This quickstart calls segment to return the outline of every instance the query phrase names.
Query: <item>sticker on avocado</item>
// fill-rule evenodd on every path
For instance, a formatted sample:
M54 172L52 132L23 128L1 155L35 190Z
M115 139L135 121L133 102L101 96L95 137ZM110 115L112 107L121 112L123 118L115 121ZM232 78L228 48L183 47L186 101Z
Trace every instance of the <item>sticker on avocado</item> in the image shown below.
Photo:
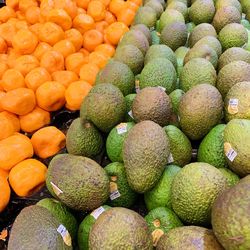
M153 246L156 247L159 240L164 233L164 231L160 229L155 229L152 233L153 242Z
M133 119L134 119L132 112L132 111L131 109L128 113L129 116Z
M58 196L64 192L52 182L49 183L52 185L52 188L55 194Z
M57 229L57 231L62 237L64 242L67 246L71 246L72 244L71 236L70 235L67 229L66 229L61 223Z
M139 82L140 84L139 80L136 80L135 83L135 89L136 93L139 93L140 91L140 86Z
M118 134L122 134L127 132L127 124L125 123L120 123L120 124L116 126L116 129Z
M233 99L229 99L228 110L229 113L232 114L237 114L238 112L238 110L239 100L234 98Z
M230 143L226 142L225 144L224 142L224 151L226 155L227 158L232 162L233 162L237 155L237 153L232 147Z
M172 153L170 153L168 159L168 163L170 163L174 162L174 159Z
M105 210L101 205L100 207L92 211L90 215L94 217L96 220Z
M111 179L112 181L110 183L110 200L114 200L120 197L121 195L118 189L117 183L113 182L117 180L117 177L116 176L112 176Z
M161 86L156 86L165 92L166 90L167 89Z
M121 195L119 191L117 190L113 192L110 194L110 199L111 201L116 199L120 197Z

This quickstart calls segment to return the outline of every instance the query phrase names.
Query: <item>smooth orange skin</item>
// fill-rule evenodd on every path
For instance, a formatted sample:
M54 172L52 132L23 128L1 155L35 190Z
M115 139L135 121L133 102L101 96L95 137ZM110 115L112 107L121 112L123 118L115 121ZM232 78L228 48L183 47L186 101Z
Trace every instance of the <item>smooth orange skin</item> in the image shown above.
M39 67L39 62L37 58L35 56L31 55L24 55L17 58L14 63L14 69L15 69L19 71L24 75L22 76L26 76L29 72L35 68Z
M86 61L85 57L82 53L78 52L73 54L72 54L67 57L66 56L65 62L65 66L66 70L72 71L79 75L80 69L82 65L86 63Z
M34 108L36 104L36 100L35 95L33 91L27 88L18 88L8 92L1 98L1 102L0 104L3 109L18 115L24 115L32 111Z
M33 156L33 147L30 139L26 136L22 134L18 133L14 133L13 135L7 138L0 141L0 164L1 168L8 171L18 163L24 160Z
M41 158L44 159L54 155L60 151L61 149L65 147L66 139L66 137L60 130L53 126L49 126L47 127L41 128L32 135L31 140L34 150L35 154ZM53 138L53 140L50 139Z
M51 10L50 10L48 15L47 20L48 21L55 23L60 26L63 30L67 30L71 28L72 24L72 20L71 18L65 10L61 9L53 9Z
M105 19L105 5L100 1L96 0L92 0L89 4L87 10L87 14L91 16L92 16L93 19L97 22L97 21L101 21Z
M38 60L41 60L42 55L46 52L52 50L52 46L47 43L43 42L40 42L37 46L33 54Z
M88 63L88 64L83 65L80 70L80 79L87 82L92 85L94 85L96 78L97 73L99 72L99 68L96 64L92 63Z
M15 131L11 121L1 113L0 114L0 140L2 140L14 134Z
M14 9L8 6L4 6L0 8L0 22L7 22L10 18L14 18L16 17L16 13L15 13Z
M76 16L73 21L73 27L79 31L80 31L82 35L83 34L88 30L93 29L95 25L94 19L89 15L85 14L80 14Z
M1 176L0 177L0 198L1 196L0 203L0 213L4 211L4 210L7 206L10 200L10 196L11 192L9 184L6 178Z
M102 44L98 46L95 49L95 51L103 53L103 54L109 58L113 56L115 52L115 50L114 46L113 46L109 44Z
M95 64L101 69L104 67L105 67L106 64L108 60L108 57L103 54L102 52L95 51L91 53L90 53L89 57L89 61Z
M136 14L135 11L128 8L125 9L121 11L117 14L117 21L119 22L123 22L125 25L130 26L133 22L135 15Z
M116 18L110 11L106 11L105 15L105 19L104 19L108 24L112 24L112 23L116 22Z
M1 101L2 99L6 94L4 91L0 90L0 112L3 111L4 111L4 110L1 105ZM0 85L1 87L1 83L0 81Z
M19 10L23 13L25 13L28 8L32 6L38 6L38 2L35 0L19 0Z
M39 7L37 6L32 6L30 7L29 7L25 13L25 17L27 22L31 24L39 23L41 18L41 12Z
M20 124L22 131L30 133L35 131L41 128L50 123L50 114L49 112L44 110L39 107L35 107L31 112L25 115L21 116L19 116L20 122Z
M54 81L50 81L43 83L36 91L36 97L38 106L43 109L47 111L56 111L63 107L65 103L65 87L61 83Z
M70 29L66 31L65 32L65 39L66 39L72 42L75 47L76 52L77 51L81 49L79 48L81 48L83 43L83 39L82 35L78 30L73 28L74 29Z
M5 116L12 124L14 129L14 132L19 132L20 130L20 122L18 116L14 114L7 111L4 111L0 113Z
M2 77L2 86L5 91L9 91L14 89L26 87L23 75L18 70L14 69L9 69L7 70L6 70Z
M74 111L75 110L79 110L81 106L82 102L92 87L88 82L83 81L79 80L81 81L77 81L70 84L65 93L66 105L67 108Z
M8 67L8 64L7 63L0 60L0 78L2 78L3 74L7 71ZM3 87L2 88L3 90Z
M50 73L52 73L59 70L63 70L64 68L64 59L63 55L60 52L53 50L49 51L48 51L43 54L40 61L40 66L44 68Z
M53 50L54 50L62 54L64 58L65 58L71 54L75 53L76 51L74 44L69 40L67 39L63 39L65 40L62 40L58 42L53 46Z
M39 190L45 183L47 168L44 164L39 161L35 159L28 159L19 163L12 168L9 174L9 181L10 185L16 194L21 197L29 196L33 194Z
M54 0L54 8L57 9L64 9L71 18L72 19L74 19L76 17L77 13L77 5L75 1L69 0Z
M126 2L122 0L111 0L110 4L109 5L109 11L115 15L116 15L122 10L126 7Z
M79 79L78 75L75 72L71 71L66 70L62 71L59 71L53 72L51 76L52 76L53 81L56 81L64 85L66 89L69 85L69 84L73 82L78 80Z
M0 35L6 42L8 46L12 46L12 40L17 31L16 26L12 24L7 22L5 23L0 24Z
M7 6L8 6L15 10L19 9L18 8L19 0L7 0L5 1L6 5Z
M97 46L103 43L103 34L101 32L94 29L92 30L86 31L83 36L83 47L89 51L90 52L94 51Z
M7 44L3 38L1 36L0 38L0 54L5 54L6 53L8 48Z
M116 22L109 25L110 26L106 29L105 33L109 42L114 45L117 45L119 42L121 38L129 29L123 22Z

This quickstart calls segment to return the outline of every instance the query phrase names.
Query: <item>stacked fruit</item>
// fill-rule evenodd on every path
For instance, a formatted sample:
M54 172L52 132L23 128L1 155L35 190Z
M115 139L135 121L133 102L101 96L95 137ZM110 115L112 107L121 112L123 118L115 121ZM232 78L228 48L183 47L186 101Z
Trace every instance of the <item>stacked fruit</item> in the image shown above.
M77 244L80 249L143 249L147 250L190 249L250 249L250 151L250 57L248 35L250 5L248 0L216 0L168 0L145 0L143 6L136 11L132 28L121 36L113 58L98 72L93 86L81 103L80 116L71 123L66 136L66 145L67 153L57 155L50 161L46 178L46 186L53 197L39 201L36 205L25 208L18 216L12 228L8 249L73 249ZM134 205L140 201L145 205L146 213L137 214ZM86 217L79 216L79 226L73 214L78 215L74 212L88 213ZM96 160L102 154L106 160L100 165ZM193 155L193 149L198 149L197 160Z
M0 112L0 149L1 189L0 212L4 209L8 203L10 196L10 189L7 179L9 175L9 184L18 196L29 196L45 182L46 166L37 160L28 158L34 156L44 159L54 155L65 146L65 135L54 126L44 127L50 124L51 120L50 113L59 110L64 107L72 111L79 110L81 102L91 89L98 72L114 54L116 46L123 34L128 31L136 12L140 5L140 1L107 0L83 1L61 0L43 1L29 0L8 0L5 7L0 8Z

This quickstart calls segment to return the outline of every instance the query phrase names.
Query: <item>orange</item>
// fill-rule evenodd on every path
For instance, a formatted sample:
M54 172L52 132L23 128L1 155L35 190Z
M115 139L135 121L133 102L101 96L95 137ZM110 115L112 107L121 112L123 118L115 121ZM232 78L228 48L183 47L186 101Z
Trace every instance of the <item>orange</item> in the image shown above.
M43 42L40 42L37 46L33 54L38 60L40 60L43 54L48 51L52 50L52 46L47 43Z
M109 11L115 15L116 15L122 10L126 8L126 2L122 0L111 0L109 7Z
M23 29L24 29L28 30L29 28L29 26L26 20L17 20L15 24L15 26L17 30L17 31Z
M129 0L129 1L134 3L138 6L142 5L143 0Z
M13 68L15 64L17 57L18 59L21 55L20 53L15 51L14 49L9 47L7 53L8 56L7 61L8 67Z
M14 166L11 170L9 174L9 181L12 188L17 195L21 197L30 196L39 190L45 183L46 178L47 168L44 164L39 161L35 159L27 159L23 161Z
M2 114L3 115L12 123L13 127L15 132L19 132L20 130L20 122L18 116L14 114L7 111L3 111Z
M16 16L18 20L25 20L25 13L24 15L25 12L19 10L17 11L16 12Z
M39 31L39 40L43 42L45 42L53 46L54 44L63 39L64 39L64 32L62 28L58 25L52 22L45 22L41 27Z
M29 26L29 30L32 32L39 38L40 28L41 28L43 24L41 23L36 23L34 24Z
M73 53L75 53L75 48L73 44L70 40L65 39L63 40L62 40L56 43L53 47L54 50L60 52L63 56L65 58L69 55Z
M106 11L105 14L105 19L104 19L108 24L112 24L112 23L116 22L116 18L110 11Z
M1 101L4 97L6 94L3 90L0 90L0 107L0 111L4 111L3 107L2 109ZM0 89L2 88L1 85L1 81L0 84Z
M81 52L83 54L86 60L85 60L87 64L88 60L88 57L90 53L89 51L84 48L82 48L78 51Z
M79 52L72 54L68 56L65 60L65 66L67 70L75 72L77 74L79 74L81 66L85 63L86 63L86 60L83 54Z
M96 22L95 25L95 29L102 33L103 34L105 29L107 28L109 24L105 21L99 21L101 22Z
M7 180L7 178L0 176L0 198L1 196L0 203L0 213L4 211L4 210L7 206L10 200L11 190L9 184Z
M61 83L54 81L48 81L39 86L36 91L36 95L37 101L38 106L47 111L56 111L63 107L65 103L65 87Z
M76 16L73 21L73 27L80 31L82 34L88 30L93 29L95 25L94 23L94 19L89 15L85 14L80 14Z
M51 10L56 7L55 6L54 0L41 0L40 5L41 16L45 21L47 17L50 10Z
M19 88L8 91L1 99L1 107L5 110L13 113L19 115L24 115L32 111L34 108L36 104L36 100L35 95L33 91L27 88Z
M114 45L117 45L119 42L121 38L129 29L124 23L120 22L114 22L106 29L105 33L109 42Z
M0 177L4 177L4 178L8 179L9 171L4 170L0 168Z
M67 108L71 110L79 110L81 106L81 104L85 97L88 93L92 87L88 82L82 81L77 81L70 84L65 93L66 104L66 108Z
M126 8L133 10L135 12L138 10L139 6L135 3L134 3L131 1L127 1L126 4Z
M130 26L133 22L135 15L135 11L128 8L123 9L125 10L120 11L117 15L117 21L119 22L123 22L125 25Z
M33 156L33 147L30 139L26 136L20 133L14 133L13 135L0 141L0 163L1 169L6 170L8 171L18 163L24 160Z
M33 69L38 67L39 66L39 62L35 56L29 55L24 55L19 57L15 60L14 67L14 68L20 71L25 77L27 73L28 73Z
M77 74L75 72L66 70L64 71L57 71L52 73L52 77L53 81L56 81L64 85L66 89L69 85L69 84L73 82L78 80L79 78Z
M60 70L63 70L64 68L64 59L63 55L59 52L54 50L52 50L44 53L41 58L40 63L41 67L44 67L50 73Z
M87 10L87 14L91 16L92 16L92 18L96 21L100 21L104 20L105 16L105 5L100 1L96 0L92 0L89 4Z
M90 53L89 57L89 61L95 64L100 68L103 68L106 64L108 59L109 58L105 56L102 52L95 51L91 53Z
M22 29L18 31L13 38L12 43L14 49L22 54L31 54L35 49L38 43L38 40L36 36L30 31L25 29Z
M25 13L28 8L32 6L38 6L38 2L35 0L19 0L19 10L23 13Z
M33 24L38 23L40 21L41 15L40 17L41 13L40 8L36 6L32 6L30 7L29 7L25 13L25 17L28 23Z
M0 54L0 62L7 63L8 59L8 54Z
M64 9L68 14L71 18L72 19L74 19L76 17L77 13L77 6L75 2L75 0L74 1L70 0L54 0L54 8L59 9Z
M30 133L35 131L41 128L50 123L50 114L49 112L42 109L37 106L29 113L25 115L21 116L19 116L20 122L20 124L22 131Z
M45 82L47 81L51 81L51 76L48 71L44 68L40 67L37 67L29 72L25 77L25 82L26 86L34 91L36 91L37 88Z
M0 61L0 77L1 79L4 73L5 73L8 68L8 67L7 63L6 63L2 61Z
M82 8L86 10L87 10L89 4L91 0L76 0L77 6Z
M82 35L78 30L73 28L74 29L70 29L66 31L65 32L65 39L66 39L72 42L75 47L76 52L77 51L81 48L83 43L83 39Z
M95 49L95 51L97 51L101 52L106 56L109 58L113 56L115 52L115 48L112 45L108 44L102 44L98 46Z
M0 24L0 35L6 42L8 46L11 46L12 44L12 40L14 36L16 33L16 29L15 25L12 24L7 22L8 23L4 23Z
M81 8L78 7L77 10L77 15L82 14L86 14L87 13L85 9Z
M25 84L24 78L20 71L19 71L15 69L10 69L6 70L2 77L2 86L6 92L7 91L8 91L19 88L26 87Z
M86 64L81 67L79 75L80 75L80 79L85 81L91 84L92 85L94 85L96 78L96 76L99 71L99 67L95 64L90 62Z
M13 17L16 17L16 13L15 13L14 9L8 6L4 6L0 8L0 22L7 22L7 20Z
M95 48L99 45L103 43L103 36L101 32L93 29L93 30L86 31L83 36L83 47L89 51L90 52L94 51Z
M109 5L110 3L110 0L97 0L103 3L106 9Z
M71 18L68 14L64 9L54 9L50 10L48 15L47 20L48 21L55 23L60 26L61 26L63 30L67 30L71 28L72 24L72 22Z
M0 114L0 140L2 140L14 134L15 131L11 121L1 113L3 113L2 111Z
M19 3L19 0L7 0L5 1L6 5L7 6L8 6L15 10L17 10L19 6L18 7Z

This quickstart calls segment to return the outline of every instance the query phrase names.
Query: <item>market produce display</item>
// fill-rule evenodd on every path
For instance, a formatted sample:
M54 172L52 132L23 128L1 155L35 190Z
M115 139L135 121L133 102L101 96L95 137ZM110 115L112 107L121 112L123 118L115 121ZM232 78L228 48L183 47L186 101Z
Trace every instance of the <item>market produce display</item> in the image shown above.
M250 0L86 0L6 0L6 6L0 9L0 206L0 217L7 210L11 195L28 199L40 193L40 197L21 210L11 225L0 233L0 242L5 241L5 248L11 250L61 249L92 250L116 250L120 249L157 250L250 250L250 32ZM61 111L75 115L55 122ZM46 197L43 192L50 193Z

